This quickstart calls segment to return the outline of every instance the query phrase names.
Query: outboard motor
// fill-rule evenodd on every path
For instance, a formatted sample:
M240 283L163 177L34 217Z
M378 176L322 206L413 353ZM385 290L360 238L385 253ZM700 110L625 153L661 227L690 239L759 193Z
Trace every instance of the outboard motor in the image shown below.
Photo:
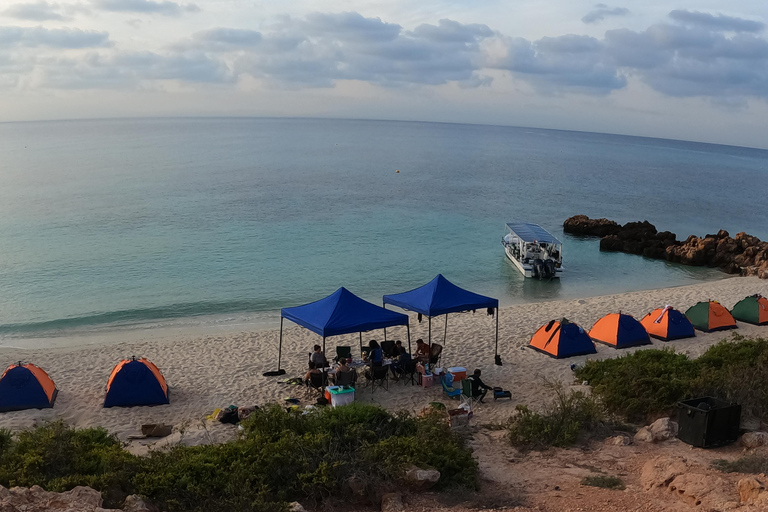
M543 259L537 258L532 261L533 273L533 277L537 277L541 280L544 276L544 271L545 273L546 269Z
M556 274L556 267L555 263L552 259L548 259L545 261L546 273L548 278L554 278Z

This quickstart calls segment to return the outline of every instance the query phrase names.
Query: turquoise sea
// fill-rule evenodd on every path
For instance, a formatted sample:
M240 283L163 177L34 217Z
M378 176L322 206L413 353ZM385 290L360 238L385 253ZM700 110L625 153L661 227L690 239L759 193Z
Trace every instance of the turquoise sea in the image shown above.
M343 286L378 304L382 295L412 289L441 273L463 287L499 298L503 304L568 298L687 284L725 277L717 270L679 266L628 255L600 253L597 239L584 240L562 234L562 222L575 213L626 221L647 220L683 238L689 234L744 231L768 240L765 215L768 150L602 134L508 127L406 122L306 119L202 118L0 123L0 346L25 346L35 340L95 332L185 325L278 327L278 309L316 300ZM563 239L566 274L558 283L526 280L505 260L500 242L506 221L535 221Z

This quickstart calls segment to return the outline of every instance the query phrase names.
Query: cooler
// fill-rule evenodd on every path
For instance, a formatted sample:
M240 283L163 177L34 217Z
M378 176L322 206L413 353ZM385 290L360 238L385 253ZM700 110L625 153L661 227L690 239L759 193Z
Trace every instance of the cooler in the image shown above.
M446 370L453 376L454 384L459 382L467 377L467 372L466 368L462 367L450 367Z
M333 407L350 404L350 403L354 402L354 396L355 388L348 386L331 386L327 388L330 398L330 402Z
M424 388L426 388L431 387L434 383L434 376L430 374L431 375L423 374L419 374L419 385L420 385Z

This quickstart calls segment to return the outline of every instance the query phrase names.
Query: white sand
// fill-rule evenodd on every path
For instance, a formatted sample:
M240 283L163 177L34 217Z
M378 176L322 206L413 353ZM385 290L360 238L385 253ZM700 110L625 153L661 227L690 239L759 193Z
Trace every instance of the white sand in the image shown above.
M259 332L168 339L63 349L28 350L0 348L0 363L4 366L19 360L36 364L47 371L60 390L54 409L0 413L0 428L20 429L58 418L78 427L102 426L124 438L140 431L141 424L162 422L186 429L188 442L220 439L234 431L233 427L203 421L216 407L256 405L297 397L305 404L313 403L315 396L303 388L277 383L286 378L304 375L308 351L321 338L287 321L283 344L283 365L288 374L281 377L263 377L262 373L276 368L279 330ZM478 422L504 421L518 403L539 407L551 399L542 386L544 378L573 384L570 363L583 363L587 356L557 360L525 347L536 329L550 320L565 317L587 329L603 315L620 311L631 314L639 319L653 309L669 304L683 311L701 300L718 300L728 308L747 295L758 293L768 296L768 281L739 277L689 286L573 300L517 305L502 309L500 313L499 351L505 364L494 366L494 338L495 320L483 311L450 315L442 366L463 366L470 370L481 367L486 383L512 390L513 400L488 401L474 410ZM171 403L162 407L102 408L105 384L112 368L120 359L134 355L148 357L163 372L171 389ZM361 389L356 392L356 400L377 403L391 409L419 410L431 401L448 401L439 386L423 389L417 386L390 383L389 391ZM735 332L749 336L768 336L768 328L739 323L738 330L705 334L698 331L695 338L666 343L655 340L651 346L621 351L598 344L598 353L590 358L606 358L645 348L669 347L696 357L713 344ZM335 354L335 345L352 345L354 355L359 355L359 335L347 335L327 339L328 356ZM418 324L414 314L411 319L411 339L427 338L427 321ZM433 342L443 343L443 316L433 319ZM405 327L388 330L388 339L406 339ZM363 334L364 342L372 338L383 339L383 331Z

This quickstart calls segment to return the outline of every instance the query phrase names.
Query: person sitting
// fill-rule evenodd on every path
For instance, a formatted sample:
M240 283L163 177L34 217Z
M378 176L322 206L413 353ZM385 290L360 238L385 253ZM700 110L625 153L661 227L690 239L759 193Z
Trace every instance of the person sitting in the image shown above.
M400 344L400 350L399 355L396 360L391 363L390 369L394 377L399 378L403 374L408 363L412 360L411 356L407 350Z
M365 362L371 366L381 366L383 359L383 353L381 348L377 341L372 339L369 343L369 351L365 360Z
M355 381L353 375L354 371L347 364L347 360L342 358L334 374L334 381L336 385L349 385Z
M473 398L479 398L479 403L484 403L483 400L487 393L489 389L492 389L492 387L485 384L481 379L481 369L475 369L472 376L470 376L472 394Z
M310 385L313 373L314 374L322 374L321 370L317 368L314 362L310 361L308 364L308 370L304 377L304 380L305 384Z
M329 366L326 358L324 354L321 349L320 345L314 345L313 349L313 353L311 353L310 357L310 361L314 363L317 368L323 368Z
M416 352L413 357L418 361L422 363L428 363L430 355L430 349L429 345L424 342L423 339L417 339L417 347Z

